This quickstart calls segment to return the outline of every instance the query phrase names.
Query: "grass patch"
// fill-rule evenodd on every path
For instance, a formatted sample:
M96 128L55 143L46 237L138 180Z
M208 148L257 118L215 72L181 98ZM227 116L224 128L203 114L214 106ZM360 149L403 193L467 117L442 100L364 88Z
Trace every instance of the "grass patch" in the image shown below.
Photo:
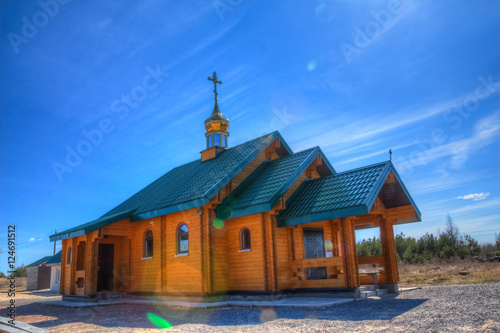
M405 264L399 263L400 287L413 287L435 285L472 284L493 283L500 282L500 264L493 262L481 262L465 260L458 260L454 261L435 261L431 263L421 264ZM469 273L461 276L460 272Z

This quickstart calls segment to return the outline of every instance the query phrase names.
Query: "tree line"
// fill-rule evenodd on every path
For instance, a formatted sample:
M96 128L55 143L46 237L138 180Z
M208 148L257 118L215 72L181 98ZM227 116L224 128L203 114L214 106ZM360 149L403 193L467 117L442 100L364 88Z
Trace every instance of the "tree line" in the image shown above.
M467 234L461 234L458 227L454 224L452 218L448 214L446 226L444 231L438 231L437 236L427 233L417 239L400 233L395 236L395 244L398 260L404 263L415 264L424 263L432 260L436 258L441 259L447 259L458 258L463 259L477 257L489 257L495 255L495 251L500 251L500 237L497 237L496 244L486 244L482 246L471 236ZM374 237L357 242L357 252L358 256L374 256L382 254L382 246L380 238Z

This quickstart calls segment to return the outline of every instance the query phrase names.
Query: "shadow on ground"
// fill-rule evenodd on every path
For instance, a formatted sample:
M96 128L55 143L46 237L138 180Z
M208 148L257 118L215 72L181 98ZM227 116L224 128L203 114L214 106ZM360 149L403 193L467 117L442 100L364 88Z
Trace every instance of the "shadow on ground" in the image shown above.
M427 301L427 299L399 299L395 296L387 296L380 299L371 299L322 308L257 308L241 307L201 309L189 309L155 305L133 304L108 305L104 306L81 308L72 308L36 303L21 306L17 308L17 315L22 322L22 316L34 315L45 316L52 319L32 323L35 327L46 328L73 323L77 325L84 323L103 327L142 328L156 328L147 318L147 313L154 313L167 321L174 326L185 324L203 324L214 326L256 325L277 319L314 319L336 321L390 320L415 308Z

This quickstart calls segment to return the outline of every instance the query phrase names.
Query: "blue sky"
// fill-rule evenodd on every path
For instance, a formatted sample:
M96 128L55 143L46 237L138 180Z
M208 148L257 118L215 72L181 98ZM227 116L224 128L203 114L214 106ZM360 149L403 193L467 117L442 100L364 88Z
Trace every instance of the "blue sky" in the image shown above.
M213 85L206 79L216 70L223 84L219 89L219 108L230 121L230 146L278 129L294 151L320 145L338 172L386 160L392 147L394 164L421 210L423 222L397 226L394 231L417 237L443 228L448 212L462 231L472 234L481 242L493 242L495 233L500 231L499 154L500 119L499 100L500 83L499 62L500 3L492 1L272 1L220 0L212 1L111 1L91 2L60 0L23 1L3 0L1 5L1 143L1 216L3 235L0 239L0 270L5 270L7 224L17 225L18 264L27 264L53 251L47 235L97 218L175 166L197 159L205 145L203 122L213 109ZM357 236L370 236L369 231Z

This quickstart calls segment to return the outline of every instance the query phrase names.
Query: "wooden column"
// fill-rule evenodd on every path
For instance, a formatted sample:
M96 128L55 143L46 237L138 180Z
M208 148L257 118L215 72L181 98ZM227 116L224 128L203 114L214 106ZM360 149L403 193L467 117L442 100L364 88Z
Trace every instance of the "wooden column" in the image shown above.
M204 243L204 218L202 213L199 217L200 219L200 226L199 224L200 232L200 269L201 289L201 293L205 293L207 292L205 288L205 268L204 270L205 263L205 259L204 252L205 254Z
M261 213L261 221L262 237L262 241L263 263L263 276L265 284L264 288L266 290L264 291L269 291L268 267L267 262L267 255L266 236L267 232L266 227L266 218L265 213Z
M77 248L77 239L76 237L71 239L72 255L71 261L70 280L70 294L73 295L75 294L76 274L76 270Z
M399 279L397 261L395 243L394 237L393 226L394 220L382 218L380 225L380 234L384 259L384 270L386 275L386 279L388 284L393 284L398 283Z
M98 253L99 239L95 238L92 243L91 258L91 267L89 267L91 272L90 277L90 289L89 291L91 295L93 295L97 294L97 279Z
M65 239L61 241L62 246L61 263L61 268L60 287L60 294L65 294L64 286L65 284L64 282L67 277L65 273L66 269L67 245L68 241Z
M206 205L204 208L203 218L203 222L204 230L203 235L205 240L204 245L204 251L205 263L204 267L205 273L205 277L204 281L205 289L204 287L205 292L210 294L214 292L213 275L213 260L212 237L212 226L214 217L212 216L213 210Z
M90 295L92 287L91 283L92 265L92 239L91 234L87 234L85 248L85 265L84 290L84 294L86 295Z
M160 266L161 274L161 293L165 293L165 289L166 283L165 284L166 274L166 265L165 244L165 238L166 220L165 222L166 217L161 215L160 220L160 256L161 268Z
M340 220L339 227L341 236L342 252L343 257L346 287L351 288L356 288L360 286L358 269L355 237L354 226L352 218L342 218Z
M277 224L276 225L276 220L274 216L268 213L265 215L267 216L266 221L268 232L268 236L267 240L268 244L268 262L270 274L270 281L269 285L271 290L269 291L277 291L277 271L276 248L276 232L275 228Z

